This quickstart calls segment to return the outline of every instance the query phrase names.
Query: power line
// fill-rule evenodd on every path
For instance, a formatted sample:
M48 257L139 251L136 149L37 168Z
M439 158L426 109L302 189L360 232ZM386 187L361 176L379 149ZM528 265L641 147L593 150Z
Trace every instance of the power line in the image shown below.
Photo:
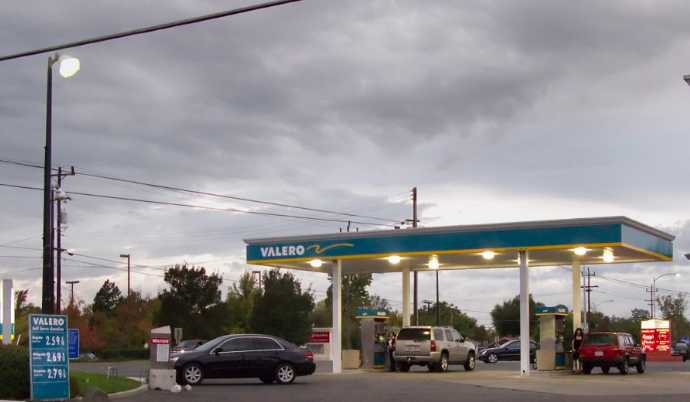
M211 20L272 7L289 3L301 1L302 0L281 0L232 10L203 16L178 21L129 31L121 33L113 34L99 37L36 50L0 57L0 61L15 59L70 48L78 47L90 44L102 42L148 33Z
M355 214L312 208L280 203L264 201L240 197L223 195L207 192L198 191L162 185L153 184L131 180L109 177L86 173L77 173L80 175L89 176L109 180L141 185L151 187L200 195L229 199L248 202L281 207L286 208L304 210L308 211L340 215L354 217L371 219L383 221L391 223L398 223L394 220L368 216L363 216Z
M390 225L398 223L398 220L368 216L357 214L320 209L288 204L253 199L247 198L193 190L138 181L90 173L78 172L77 175L144 186L172 191L205 196L221 198L273 206L284 208L294 209L352 217L376 220L386 222ZM18 165L27 167L42 168L42 166L25 162L21 162L4 159L0 159L0 162ZM27 187L15 185L1 184L3 186L27 189L37 189L32 187ZM389 205L385 205L377 209L388 208L395 204L389 203ZM407 202L407 196L406 199L396 202L396 204ZM399 194L389 198L396 198L400 196ZM359 210L371 208L365 206ZM335 221L342 223L347 221ZM370 222L364 224L373 225ZM360 222L352 222L354 223L363 224Z
M383 226L377 223L325 218L273 213L268 212L248 211L231 208L222 208L169 202L148 200L142 199L104 195L71 191L70 194L86 196L91 197L144 203L161 205L174 206L189 208L210 210L254 215L267 216L308 220L312 221L329 222L349 223L372 226ZM14 185L0 183L0 186L18 188L31 190L42 191L42 188Z

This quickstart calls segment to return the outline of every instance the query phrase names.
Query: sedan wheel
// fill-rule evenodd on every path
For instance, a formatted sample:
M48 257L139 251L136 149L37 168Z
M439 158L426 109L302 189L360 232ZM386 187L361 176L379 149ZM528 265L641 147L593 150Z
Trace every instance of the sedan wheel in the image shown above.
M276 369L275 375L275 379L278 384L288 384L293 382L296 376L295 369L291 364L287 363L280 363Z
M195 363L191 363L184 368L183 375L185 382L190 385L197 385L201 383L204 377L203 370L199 365Z
M491 363L497 363L499 359L497 354L493 353L491 353L488 357L488 362Z

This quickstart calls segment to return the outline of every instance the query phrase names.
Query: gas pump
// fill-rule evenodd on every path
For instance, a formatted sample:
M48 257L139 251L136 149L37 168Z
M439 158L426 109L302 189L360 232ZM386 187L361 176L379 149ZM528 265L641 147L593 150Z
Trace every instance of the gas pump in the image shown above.
M380 369L385 368L386 338L386 323L390 317L390 312L385 309L370 310L366 309L359 309L356 313L356 318L360 320L361 352L363 369Z
M537 352L537 370L541 371L560 370L565 368L565 350L564 343L565 319L568 315L568 308L563 305L558 305L554 307L537 307L534 314L539 317L540 348Z

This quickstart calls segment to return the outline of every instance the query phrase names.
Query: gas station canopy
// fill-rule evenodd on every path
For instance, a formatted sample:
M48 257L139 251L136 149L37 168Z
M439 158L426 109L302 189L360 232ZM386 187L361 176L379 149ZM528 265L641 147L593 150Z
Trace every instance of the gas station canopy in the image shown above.
M499 268L518 267L519 263L517 257L518 251L529 251L528 266L570 265L576 257L581 264L628 263L671 261L673 236L625 217L606 217L578 219L406 229L255 239L245 240L247 247L247 263L331 274L331 264L318 264L335 260L341 260L343 274L400 272L406 268L413 271ZM432 260L438 261L438 269L433 264Z
M367 274L397 272L402 274L403 326L410 325L410 272L419 271L500 268L519 268L520 288L520 339L529 339L529 279L528 268L540 266L572 265L573 324L578 327L581 323L580 278L580 265L672 261L674 236L625 217L596 218L406 229L258 239L245 240L247 247L247 263L329 274L333 281L333 371L338 374L342 369L340 359L341 350L340 339L342 319L342 276L357 273ZM529 342L521 342L521 373L529 376Z

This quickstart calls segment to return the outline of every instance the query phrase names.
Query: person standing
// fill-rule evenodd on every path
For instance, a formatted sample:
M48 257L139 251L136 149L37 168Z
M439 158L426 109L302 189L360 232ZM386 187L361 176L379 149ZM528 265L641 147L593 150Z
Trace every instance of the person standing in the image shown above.
M581 363L579 359L580 355L580 348L582 344L583 338L583 333L581 328L576 328L571 344L572 350L572 355L574 374L580 374L582 370Z
M394 355L395 345L395 333L393 332L389 332L386 344L387 353L389 361L389 370L392 371L396 371L396 363L393 356Z

